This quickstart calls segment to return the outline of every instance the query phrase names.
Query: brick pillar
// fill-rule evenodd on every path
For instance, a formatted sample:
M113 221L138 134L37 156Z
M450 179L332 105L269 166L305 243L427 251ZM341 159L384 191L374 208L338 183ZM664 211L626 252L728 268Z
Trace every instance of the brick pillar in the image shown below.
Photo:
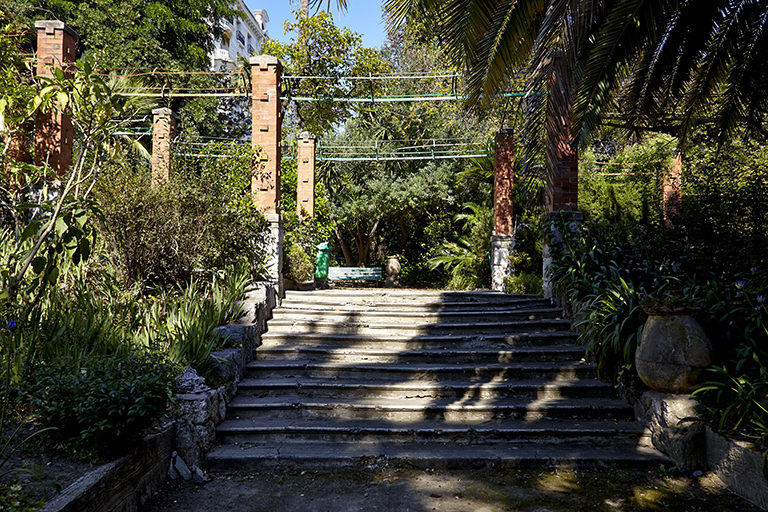
M38 114L36 118L35 157L35 164L40 165L47 162L57 176L63 175L72 165L72 149L74 130L70 117L59 110L55 109L50 112ZM76 58L76 45L79 37L70 27L59 21L38 21L34 23L38 31L37 54L37 75L43 77L53 77L51 66L64 69L68 69L67 63L74 62Z
M153 183L167 182L170 176L172 144L176 136L177 119L171 109L167 108L159 108L152 111L153 116L152 139L152 175Z
M257 172L252 181L252 192L256 205L265 213L280 213L280 194L281 126L280 78L282 67L276 57L261 55L249 58L252 69L252 143L254 148L261 148L260 165L257 166Z
M678 211L681 202L682 170L682 159L681 155L676 155L670 168L664 178L663 187L663 210L664 220L667 228L674 228L673 220Z
M297 157L297 193L296 206L298 215L310 218L314 218L315 200L315 166L316 144L316 137L308 132L302 132L299 136L298 140Z
M514 270L510 257L514 250L514 225L512 192L514 180L514 137L512 128L502 128L495 135L494 185L494 228L491 239L492 283L492 290L503 291L507 290L503 279L512 277Z
M280 94L282 66L276 57L265 55L251 57L249 61L252 72L252 144L255 149L252 180L252 197L259 210L263 211L268 222L271 235L266 252L268 258L267 265L270 281L278 286L278 295L282 298L282 253L284 232L280 208L281 193L280 189L281 139L282 120Z
M548 272L552 259L549 239L558 249L564 249L564 239L559 227L559 221L563 220L568 231L577 232L583 220L583 214L578 211L578 152L570 133L570 121L572 106L573 88L570 75L565 72L562 51L553 56L554 62L546 114L546 165L550 179L546 185L545 202L546 211L550 221L551 236L545 239L543 245L543 292L545 297L553 299L553 285Z

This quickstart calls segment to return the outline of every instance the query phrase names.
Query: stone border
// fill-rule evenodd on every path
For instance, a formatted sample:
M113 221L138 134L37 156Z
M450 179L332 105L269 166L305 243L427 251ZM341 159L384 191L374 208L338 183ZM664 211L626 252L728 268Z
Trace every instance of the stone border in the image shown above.
M175 419L162 432L145 437L130 454L99 467L83 476L44 505L44 512L135 512L151 498L169 474L175 446L179 456L193 467L199 467L203 457L212 448L215 437L215 426L224 418L227 403L235 396L238 382L243 378L246 364L252 357L253 349L261 344L261 333L266 331L266 324L277 301L275 290L271 284L248 291L242 305L244 314L237 323L216 328L216 332L226 337L231 347L212 354L213 373L222 380L231 379L229 383L216 389L208 389L199 393L177 395L177 405L171 410Z
M172 423L161 432L147 437L128 455L106 464L88 473L73 483L53 499L45 504L44 512L134 512L154 494L165 480L171 457L174 438L174 429Z
M767 511L768 509L768 482L763 474L762 465L763 454L755 450L747 443L727 439L717 434L707 427L706 432L706 452L708 466L729 489L745 499Z
M217 327L214 332L226 339L225 345L230 347L211 354L210 369L212 376L229 383L216 389L206 389L196 393L178 394L173 416L176 422L176 448L178 455L193 470L202 466L205 456L214 446L217 425L225 418L227 405L237 393L238 384L244 376L246 364L253 358L253 350L261 345L261 334L267 330L266 321L272 317L272 309L277 305L277 295L273 285L266 286L248 291L245 301L239 302L243 309L243 315L237 323Z

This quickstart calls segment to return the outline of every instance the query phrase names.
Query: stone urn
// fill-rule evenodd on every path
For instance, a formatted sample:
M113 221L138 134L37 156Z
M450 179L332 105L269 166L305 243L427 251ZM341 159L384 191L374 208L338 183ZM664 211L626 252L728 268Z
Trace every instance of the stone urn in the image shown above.
M385 281L385 287L400 287L400 280L401 266L399 260L397 256L390 256L386 262L385 269L387 273L387 277Z
M678 394L689 394L695 390L704 370L711 365L713 346L702 327L695 319L689 310L679 311L672 310L660 311L648 310L649 317L645 324L635 356L637 372L643 382L655 391Z

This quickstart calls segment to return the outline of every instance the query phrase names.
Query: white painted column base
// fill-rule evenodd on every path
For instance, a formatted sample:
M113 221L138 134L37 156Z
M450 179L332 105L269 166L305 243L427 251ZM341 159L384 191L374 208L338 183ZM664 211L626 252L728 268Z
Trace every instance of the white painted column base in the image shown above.
M498 235L494 233L491 238L491 272L492 290L506 292L507 288L504 279L513 277L514 269L510 256L513 254L515 243L514 235Z

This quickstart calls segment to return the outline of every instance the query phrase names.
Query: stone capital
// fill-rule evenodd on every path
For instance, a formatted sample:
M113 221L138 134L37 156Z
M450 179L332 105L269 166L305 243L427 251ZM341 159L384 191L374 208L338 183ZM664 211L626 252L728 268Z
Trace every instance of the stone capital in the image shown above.
M35 28L40 29L44 29L48 33L52 33L56 30L63 30L68 33L77 40L79 40L79 35L68 25L60 21L54 20L40 20L35 22Z

